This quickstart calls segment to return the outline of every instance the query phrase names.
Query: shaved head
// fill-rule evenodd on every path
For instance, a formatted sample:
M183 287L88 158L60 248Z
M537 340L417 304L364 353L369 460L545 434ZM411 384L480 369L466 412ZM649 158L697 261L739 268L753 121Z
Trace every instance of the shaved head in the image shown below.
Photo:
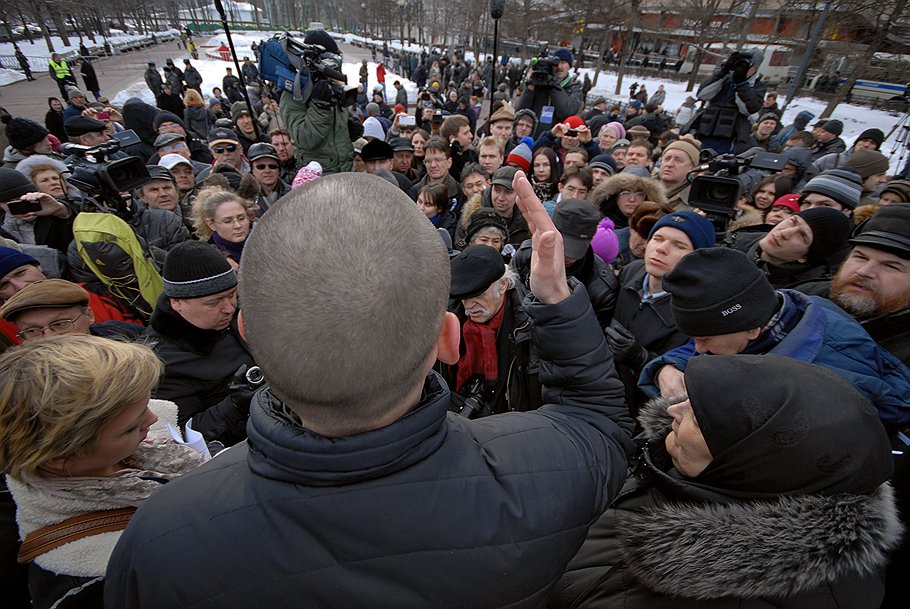
M270 209L257 224L245 246L240 272L240 294L245 332L250 348L273 393L306 422L342 435L382 417L422 383L429 367L446 310L450 279L449 255L436 231L407 195L381 178L372 175L347 173L323 177L291 192Z

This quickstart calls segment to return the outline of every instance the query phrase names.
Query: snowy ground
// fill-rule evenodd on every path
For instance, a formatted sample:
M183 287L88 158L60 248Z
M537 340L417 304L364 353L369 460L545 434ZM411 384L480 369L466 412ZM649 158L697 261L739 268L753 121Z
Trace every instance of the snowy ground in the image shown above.
M17 45L27 57L45 58L50 56L45 40L41 35L33 36L35 42L29 43L27 39L17 41ZM65 56L69 51L78 52L79 38L76 34L69 36L70 45L64 45L60 37L52 35L51 40L56 52ZM149 38L150 34L143 35L133 34L120 34L111 36L106 39L114 48L119 45ZM83 42L90 51L102 51L105 39L99 35L93 44L89 38L84 38ZM0 43L0 55L14 55L15 50L11 42ZM175 29L171 29L155 33L160 38L170 35L179 35L179 31Z
M4 68L0 68L0 86L10 84L25 79L24 73L20 71Z
M888 135L901 118L900 114L849 104L840 104L830 118L840 120L845 124L842 137L849 146L862 131L871 128L878 128ZM202 45L207 58L193 62L204 78L203 92L206 97L211 96L212 88L220 85L225 69L234 64L211 57L217 57L216 49L226 40L223 35L215 35ZM685 92L685 83L653 78L646 80L626 77L623 83L623 92L620 97L624 99L629 86L636 81L645 84L652 95L662 83L667 93L664 108L673 114L691 92ZM807 97L793 99L784 114L783 123L789 125L800 111L807 110L818 116L827 104L823 101ZM251 44L272 36L275 32L238 32L233 34L234 42L238 57L252 56ZM147 102L154 104L154 99L144 82L138 81L113 98L114 105L122 105L129 97L138 96ZM410 103L416 101L418 94L415 83L387 70L387 95L394 101L394 80L400 80L407 90ZM597 86L590 92L612 98L616 83L616 74L611 72L601 72ZM342 66L350 84L358 84L360 63L348 62ZM902 130L896 130L882 147L883 154L890 155L895 147L895 141ZM347 42L381 44L381 42L346 33L342 38ZM376 63L369 61L370 87L377 83L375 75ZM409 51L419 52L422 47L409 43L404 46ZM400 41L394 40L388 44L392 49L402 49ZM593 80L594 69L581 69L582 76L586 71ZM0 72L0 83L4 76Z
M212 96L213 87L220 87L228 66L235 72L234 63L212 58L217 56L217 48L227 40L223 37L215 36L201 44L205 53L206 59L193 60L192 64L198 69L203 78L202 92L206 99ZM254 58L250 47L254 41L258 43L272 36L273 32L252 33L246 32L232 33L236 53L239 58L247 57ZM117 94L111 101L116 106L121 106L131 97L140 97L143 101L155 105L154 96L143 81L138 81ZM418 94L416 85L411 81L387 69L386 73L387 95L394 102L395 90L391 83L398 79L406 89L410 103L416 102ZM359 75L360 63L345 62L342 69L350 85L359 84ZM377 64L369 61L368 66L370 77L369 83L371 88L377 83L375 72ZM182 57L189 57L185 53L179 57L174 57L176 63L182 66Z

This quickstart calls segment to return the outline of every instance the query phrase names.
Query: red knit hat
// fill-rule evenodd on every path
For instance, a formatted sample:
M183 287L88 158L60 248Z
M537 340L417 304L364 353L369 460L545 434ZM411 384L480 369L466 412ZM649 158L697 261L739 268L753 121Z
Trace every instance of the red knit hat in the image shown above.
M401 104L396 104L394 107L394 112L397 114L405 112L405 106Z
M585 125L584 120L580 116L576 115L572 115L565 120L563 123L572 129L577 129Z
M799 195L795 194L787 194L781 196L772 203L771 208L772 209L779 206L789 208L794 214L800 212Z

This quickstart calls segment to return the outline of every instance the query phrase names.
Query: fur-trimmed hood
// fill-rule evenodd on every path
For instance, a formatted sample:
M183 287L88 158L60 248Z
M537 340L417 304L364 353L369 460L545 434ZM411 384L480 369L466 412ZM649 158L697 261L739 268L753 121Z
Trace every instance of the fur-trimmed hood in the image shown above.
M658 180L645 178L625 172L621 172L609 178L592 190L591 200L598 208L602 209L605 202L612 197L625 190L639 190L645 193L645 199L662 205L667 203L665 191L662 185Z
M485 188L485 190L473 195L464 203L459 220L459 224L465 232L466 231L470 223L472 216L479 210L484 207L483 194L488 191Z
M755 207L750 205L743 205L739 208L743 213L729 224L726 231L731 232L743 228L761 225L764 223L762 211Z
M72 197L79 197L83 196L81 192L67 181L67 176L70 175L70 171L64 163L58 159L50 156L37 154L28 156L19 161L15 169L31 180L34 172L41 168L49 168L58 172L64 179L66 187L67 196Z

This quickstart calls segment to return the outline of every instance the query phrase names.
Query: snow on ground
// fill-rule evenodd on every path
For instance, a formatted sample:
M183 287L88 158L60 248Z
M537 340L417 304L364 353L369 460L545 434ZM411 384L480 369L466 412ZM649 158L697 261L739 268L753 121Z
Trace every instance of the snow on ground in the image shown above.
M901 118L901 114L849 104L839 104L831 118L841 120L844 124L843 139L849 146L862 131L871 128L879 128L887 136ZM624 77L621 95L614 96L617 74L603 70L591 93L603 95L608 98L626 99L628 88L633 82L645 83L650 94L654 93L659 85L663 84L667 93L664 108L673 114L688 96L695 93L685 91L685 83L655 78ZM226 67L233 67L233 63L217 59L217 48L227 40L222 34L213 36L201 45L208 58L192 61L204 78L203 93L206 98L210 97L214 86L220 86ZM783 123L789 125L800 111L807 110L818 116L827 102L809 97L800 97L793 100L784 114ZM251 44L272 37L276 32L237 32L232 34L238 57L248 56L252 58ZM138 96L148 103L154 104L154 98L143 82L139 81L118 94L112 100L115 105L121 105L132 96ZM416 102L418 93L416 85L402 76L389 71L387 66L386 82L388 99L393 102L395 92L392 82L400 80L408 93L410 103ZM342 70L348 77L348 84L358 84L360 63L345 62ZM881 148L886 156L891 154L901 130L895 130ZM378 41L345 33L341 38L346 42L382 44ZM368 62L370 88L377 84L375 73L377 63ZM408 51L420 52L421 47L408 42L405 46ZM389 41L390 48L401 49L402 45L398 40ZM593 80L594 70L590 68L581 69L581 78L586 72ZM779 104L785 100L782 93ZM302 38L304 34L295 31Z
M33 35L34 43L29 43L27 39L17 41L17 45L27 57L34 57L45 58L50 56L45 39L39 35ZM70 45L64 45L60 37L56 36L50 36L56 53L65 54L70 51L78 52L79 40L78 34L69 36ZM110 35L106 40L114 47L122 43L127 43L148 38L150 34L143 35L133 34ZM90 51L103 49L104 39L101 35L96 35L96 42L92 43L89 38L84 38L83 42ZM11 42L0 43L0 55L14 55L15 50ZM179 30L171 29L160 32L156 32L156 36L160 37L170 34L179 35Z
M19 71L4 68L0 68L0 86L10 84L25 79L24 73Z
M217 49L222 43L226 43L226 38L215 36L200 45L205 52L206 59L192 60L192 63L199 71L203 79L202 92L206 100L212 96L212 91L215 86L220 88L227 67L232 67L232 72L237 73L233 61L229 62L212 58L218 56ZM274 32L265 32L253 33L245 32L232 35L238 58L248 57L253 58L251 45L254 41L258 43L272 36ZM130 97L139 97L147 103L154 105L156 100L144 81L138 81L111 98L113 105L122 106ZM418 98L417 86L411 81L386 69L387 98L393 102L395 98L394 80L400 80L408 94L409 102L414 103ZM342 71L348 78L349 85L359 84L359 75L360 63L345 62L342 67ZM376 75L377 63L368 62L370 88L377 84ZM183 56L189 56L184 53L180 58L174 57L176 64L181 65Z

